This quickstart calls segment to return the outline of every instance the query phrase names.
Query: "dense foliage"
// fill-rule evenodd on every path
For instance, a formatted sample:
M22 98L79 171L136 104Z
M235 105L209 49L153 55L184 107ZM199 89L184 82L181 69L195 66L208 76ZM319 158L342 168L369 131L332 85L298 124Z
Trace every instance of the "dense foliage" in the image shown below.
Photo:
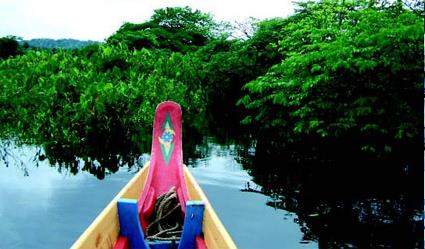
M7 59L7 58L22 54L23 52L23 47L19 44L18 39L17 37L11 36L8 36L0 38L0 60L3 59Z
M14 137L25 143L43 144L50 155L59 150L67 152L72 160L74 156L95 158L100 147L107 150L110 158L124 148L131 148L137 152L147 150L154 108L160 101L173 100L181 104L185 113L185 126L197 127L198 132L205 132L207 118L212 131L219 132L228 129L241 131L259 140L261 146L267 141L281 151L300 144L332 150L323 144L332 140L338 146L347 146L352 150L379 158L393 154L400 146L411 145L414 138L421 134L420 125L423 117L419 108L423 76L423 13L417 5L405 6L399 1L389 5L386 1L348 1L325 0L299 3L299 10L290 17L265 20L248 24L254 30L245 37L230 39L233 32L228 24L216 22L210 15L187 7L168 8L156 10L150 20L140 24L126 23L103 44L95 44L74 50L25 50L23 54L0 62L0 130L2 137ZM249 126L241 127L240 120Z
M319 3L304 3L298 14L288 18L288 23L280 30L281 38L278 49L284 59L275 65L265 74L245 85L248 94L241 99L240 103L253 111L253 115L247 116L244 121L268 131L284 143L300 142L307 137L314 137L318 143L331 139L350 139L349 143L355 143L354 148L371 152L378 156L391 152L394 147L416 138L421 132L422 116L420 110L420 98L423 79L423 17L401 8L391 8L379 10L358 2L349 2L323 1Z
M149 21L141 24L126 23L113 35L107 39L108 44L116 45L120 43L126 43L131 49L152 48L158 48L181 52L186 52L195 50L201 46L205 45L215 37L225 34L219 32L221 25L213 21L212 17L208 14L201 13L199 10L193 11L188 7L183 8L179 7L154 10L154 14Z
M125 46L109 47L96 47L90 58L80 55L73 55L64 50L53 53L46 51L31 51L18 58L8 60L0 66L1 73L2 89L0 97L2 125L6 125L8 129L1 129L10 134L22 134L16 131L26 130L24 139L34 143L44 142L60 144L61 148L75 152L82 142L97 148L99 144L116 147L126 143L137 145L148 139L155 106L159 101L172 100L180 103L190 117L203 110L199 90L196 86L194 87L186 80L194 69L190 67L189 58L180 54L165 54L158 51L130 51ZM193 98L186 98L189 94Z

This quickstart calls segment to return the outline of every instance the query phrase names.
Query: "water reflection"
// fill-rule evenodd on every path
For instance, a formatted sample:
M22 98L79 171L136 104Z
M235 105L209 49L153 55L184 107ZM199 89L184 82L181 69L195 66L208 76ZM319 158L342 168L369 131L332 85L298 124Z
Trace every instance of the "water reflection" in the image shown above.
M263 145L256 148L256 154L249 156L247 151L240 151L245 157L243 164L250 172L255 182L262 186L262 192L267 193L271 198L267 205L296 213L298 217L295 221L300 225L304 235L304 239L308 241L313 240L318 242L319 248L423 248L422 225L422 199L418 192L422 187L421 175L414 171L423 168L417 162L409 167L400 167L399 162L382 161L379 165L369 162L363 158L343 163L335 161L331 163L321 164L318 160L310 161L301 161L286 157L282 155ZM358 162L363 160L363 164Z
M238 247L249 249L274 248L278 249L283 248L318 248L317 243L312 240L307 240L303 234L300 226L295 221L299 219L296 213L269 207L265 204L269 201L269 197L263 194L253 191L240 191L246 189L248 182L251 189L261 189L252 180L252 178L246 171L242 169L242 165L237 161L238 155L237 146L233 144L221 145L214 143L212 139L208 137L207 141L209 153L205 157L199 158L188 158L188 165L192 173L205 192L217 213L234 240ZM205 147L199 146L198 150L204 151Z
M12 142L2 142L2 159L0 163L0 218L1 222L0 229L0 248L14 248L19 249L36 248L69 248L74 241L113 197L132 177L137 168L131 169L124 167L114 174L100 181L85 171L76 175L69 171L62 169L59 175L57 167L52 167L48 160L40 160L33 156L39 154L40 148L36 146L14 146Z
M50 164L49 159L38 160L34 155L46 153L38 146L14 146L10 142L8 147L2 149L7 152L0 164L0 188L3 192L0 196L0 218L2 222L0 229L0 248L67 248L84 230L111 199L129 180L139 167L121 167L115 174L108 174L101 182L88 171L81 171L77 174L72 173L70 168L62 167L58 175L58 164ZM250 176L235 159L237 152L235 145L220 146L208 138L200 144L208 146L195 146L197 151L186 154L186 161L192 172L206 193L220 218L239 247L249 249L272 248L317 248L315 241L304 245L303 235L298 224L293 221L298 219L295 213L277 209L265 205L270 198L266 195L241 191L249 181L251 188L255 186ZM144 154L136 160L135 165L143 165L150 157ZM84 167L84 161L79 159L78 167ZM195 159L189 155L204 155Z
M84 153L84 148L77 153L71 155L69 151L63 150L63 148L56 150L51 147L47 147L43 146L22 144L18 141L12 140L0 140L0 153L1 163L6 167L12 164L17 167L20 168L24 175L28 176L28 165L37 167L44 162L49 165L54 166L59 173L63 173L75 175L81 172L87 172L95 176L101 180L105 178L105 175L115 174L120 168L125 166L131 168L134 164L136 168L143 166L139 159L139 155L132 151L120 152L102 151L104 152L89 156Z
M72 174L76 174L81 171L88 172L101 180L105 178L105 175L116 173L121 168L119 167L127 166L131 167L137 163L138 153L127 147L123 147L118 150L116 149L112 150L108 150L109 146L102 148L103 144L96 145L97 149L91 149L90 152L84 150L88 147L83 146L80 151L69 151L65 150L61 147L56 149L54 145L49 145L44 146L46 157L50 162L58 168L58 171L67 170Z
M422 188L422 174L417 172L417 161L402 167L387 162L373 168L354 161L343 164L320 162L312 157L311 162L301 162L276 153L266 144L248 140L217 143L215 139L201 137L194 134L184 144L184 160L212 203L219 216L240 248L419 248L423 248L422 225L422 195L418 197L417 190ZM0 196L0 233L4 239L0 240L0 248L45 248L44 240L53 248L68 247L97 214L149 158L148 154L132 153L116 154L108 152L95 156L63 156L60 151L45 150L39 146L17 146L9 140L0 143L0 188L3 192ZM56 233L67 234L63 236L51 236ZM14 212L21 209L25 211Z

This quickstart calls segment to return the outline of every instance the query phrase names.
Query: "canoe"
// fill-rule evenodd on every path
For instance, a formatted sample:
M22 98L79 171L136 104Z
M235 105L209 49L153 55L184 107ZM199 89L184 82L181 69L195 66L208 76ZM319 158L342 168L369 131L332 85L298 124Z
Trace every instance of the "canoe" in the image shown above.
M175 102L167 101L159 104L155 111L152 142L151 159L128 183L103 210L72 246L73 249L84 249L88 248L99 249L132 249L136 248L145 249L175 248L184 249L198 248L221 249L236 248L235 244L216 214L204 193L182 161L181 110L180 106ZM181 231L172 231L178 235L168 238L160 238L159 234L165 234L167 228L150 237L147 230L154 226L161 228L161 224L154 224L166 216L156 219L151 217L158 217L157 210L164 206L160 202L167 198L163 196L170 196L174 194L176 205L173 210L177 209L177 219L182 221Z

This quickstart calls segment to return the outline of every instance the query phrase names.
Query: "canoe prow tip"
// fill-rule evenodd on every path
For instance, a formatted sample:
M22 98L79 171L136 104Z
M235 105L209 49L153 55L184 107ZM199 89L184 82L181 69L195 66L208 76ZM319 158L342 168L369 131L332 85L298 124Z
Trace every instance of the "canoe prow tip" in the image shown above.
M179 105L177 102L171 101L164 101L160 103L159 103L156 108L156 111L160 110L159 109L164 107L165 106L170 106L177 107L180 111L181 109L180 103Z

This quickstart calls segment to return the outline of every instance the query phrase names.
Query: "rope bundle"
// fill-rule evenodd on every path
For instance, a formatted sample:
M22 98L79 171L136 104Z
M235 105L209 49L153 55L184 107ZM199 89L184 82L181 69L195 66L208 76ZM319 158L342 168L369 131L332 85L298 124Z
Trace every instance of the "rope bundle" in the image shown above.
M151 221L146 231L147 239L152 240L180 240L182 231L182 223L181 206L178 199L174 186L169 189L169 191L159 196L156 201L154 209L154 212L151 217Z

